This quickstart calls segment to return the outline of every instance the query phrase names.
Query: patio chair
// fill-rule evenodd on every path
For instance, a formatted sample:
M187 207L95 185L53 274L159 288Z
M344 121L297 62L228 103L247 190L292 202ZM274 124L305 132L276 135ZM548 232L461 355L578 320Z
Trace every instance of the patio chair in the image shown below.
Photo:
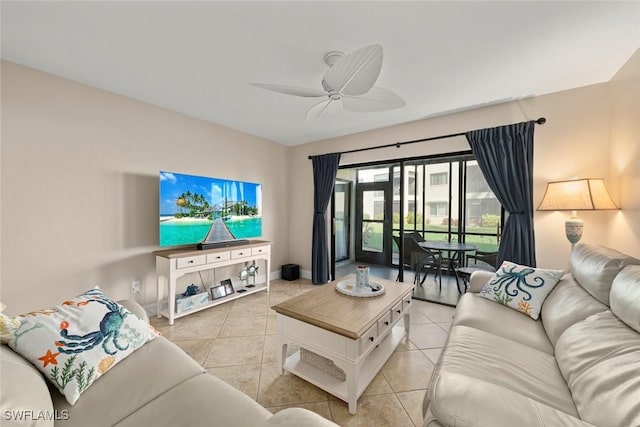
M463 285L466 293L466 291L471 274L476 271L496 271L497 257L497 252L489 252L477 250L474 254L467 256L467 266L458 268L455 269L457 287L459 292L463 293L460 287L459 279L462 279ZM473 265L469 262L473 258Z
M473 265L480 268L484 267L490 271L492 266L494 271L497 267L497 251L490 252L477 250L472 254L467 257L468 265L470 260L474 260Z
M405 232L404 235L406 237L413 237L417 242L421 242L425 241L425 240L422 235L422 234L416 231L413 231L409 232Z
M404 235L404 265L408 266L415 271L414 284L418 284L422 286L429 272L431 271L435 272L434 279L439 278L439 286L441 290L441 268L442 264L438 253L419 246L418 241L411 235ZM424 276L421 275L424 271Z

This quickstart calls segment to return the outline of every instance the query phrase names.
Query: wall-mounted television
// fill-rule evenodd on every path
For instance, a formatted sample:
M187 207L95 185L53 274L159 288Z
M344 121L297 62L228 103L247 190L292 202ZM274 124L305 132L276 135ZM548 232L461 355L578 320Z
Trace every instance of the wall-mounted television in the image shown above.
M215 244L243 240L262 236L262 189L260 184L216 178L190 175L171 172L161 171L159 175L159 246L175 246L199 244Z

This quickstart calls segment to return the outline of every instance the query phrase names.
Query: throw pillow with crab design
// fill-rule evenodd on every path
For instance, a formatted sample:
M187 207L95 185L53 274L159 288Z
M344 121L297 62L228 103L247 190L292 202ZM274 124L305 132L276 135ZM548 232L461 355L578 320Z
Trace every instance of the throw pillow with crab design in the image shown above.
M2 338L11 348L33 364L53 383L71 405L75 403L83 392L95 381L116 364L147 342L159 335L152 327L140 319L121 305L107 297L101 290L96 288L54 307L33 312L13 318L11 331L4 333Z

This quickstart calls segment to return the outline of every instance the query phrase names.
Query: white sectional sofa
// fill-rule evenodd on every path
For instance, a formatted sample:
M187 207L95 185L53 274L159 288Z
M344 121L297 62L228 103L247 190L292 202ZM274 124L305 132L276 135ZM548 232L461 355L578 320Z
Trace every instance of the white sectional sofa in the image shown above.
M163 426L171 427L204 426L240 427L253 426L289 426L336 427L334 423L310 411L298 408L285 409L274 415L243 393L210 374L178 347L163 337L158 337L144 345L112 368L87 389L73 406L49 383L36 368L6 345L0 345L0 426L47 426L66 427L109 426L130 427ZM149 321L142 307L131 301L119 301L122 305L143 320Z
M536 320L503 305L482 297L478 294L493 273L474 273L471 279L470 291L462 297L457 307L447 343L435 369L423 404L424 426L489 426L493 427L558 426L580 426L625 427L640 426L640 265L640 261L614 250L594 245L580 244L572 252L569 272L558 283L543 303L540 319Z

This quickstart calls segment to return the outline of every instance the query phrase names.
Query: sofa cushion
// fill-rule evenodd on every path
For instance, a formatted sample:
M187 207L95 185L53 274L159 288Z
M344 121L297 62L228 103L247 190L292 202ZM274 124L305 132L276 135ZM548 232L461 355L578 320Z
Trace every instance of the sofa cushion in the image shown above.
M484 286L479 295L485 298L492 300L519 311L534 319L538 319L542 305L546 297L563 275L564 271L559 270L539 269L519 265L505 260L493 278Z
M617 427L640 426L640 420L640 339L640 335L623 323L609 310L591 316L586 319L571 326L561 335L556 344L556 355L559 367L571 390L572 395L581 418L586 421L600 426Z
M1 414L0 426L31 426L36 427L53 426L55 415L47 384L42 375L36 368L7 346L0 344L0 403ZM60 419L65 418L65 413L58 413Z
M432 412L430 407L427 405L423 407L423 427L444 427L444 425L437 420L434 416ZM425 398L425 402L429 402L426 400Z
M80 427L94 424L93 420L99 419L103 425L114 425L130 415L138 409L182 383L195 376L207 373L204 369L178 347L163 337L158 337L145 345L113 368L82 395L76 404L71 406L57 390L52 391L53 402L56 409L69 411L70 416L63 427ZM172 406L171 411L179 411L179 406Z
M611 309L613 313L627 325L636 331L640 333L640 266L627 266L618 274L614 280L611 291L610 298Z
M473 293L466 293L459 300L452 325L461 325L475 328L506 338L552 355L554 351L541 322L522 315L511 308L496 304Z
M564 276L547 297L541 311L541 320L547 335L549 339L554 346L562 333L570 326L577 322L585 319L591 315L600 312L608 310L608 307L597 300L576 282L571 273Z
M168 427L179 426L183 427L220 426L255 426L262 425L272 414L245 394L219 379L205 372L179 384L165 393L159 396L123 420L112 425L120 427L137 427L141 426Z
M434 396L425 415L425 427L438 426L442 425L460 427L561 427L594 427L574 416L546 405L537 400L487 381L470 378L463 375L447 373L437 378L429 385ZM443 423L433 421L433 416Z
M617 274L626 266L640 264L640 260L634 258L612 249L596 245L583 243L575 246L570 257L570 270L577 282L589 292L593 296L601 302L609 307L609 296L612 283Z
M158 335L149 325L108 297L100 289L92 289L84 293L49 309L34 312L16 318L20 321L20 327L14 331L8 343L10 347L34 364L56 387L72 405L77 401L81 394L113 366L124 359L145 343Z
M432 377L432 382L438 377L447 374L455 374L468 377L470 384L477 380L495 385L522 395L569 414L577 415L576 409L566 384L557 366L554 356L517 342L481 330L466 326L452 326L447 345L443 351ZM430 396L431 401L435 396Z
M336 424L311 411L295 407L291 407L280 410L268 419L264 427L272 426L287 427L313 426L324 427L337 427Z

